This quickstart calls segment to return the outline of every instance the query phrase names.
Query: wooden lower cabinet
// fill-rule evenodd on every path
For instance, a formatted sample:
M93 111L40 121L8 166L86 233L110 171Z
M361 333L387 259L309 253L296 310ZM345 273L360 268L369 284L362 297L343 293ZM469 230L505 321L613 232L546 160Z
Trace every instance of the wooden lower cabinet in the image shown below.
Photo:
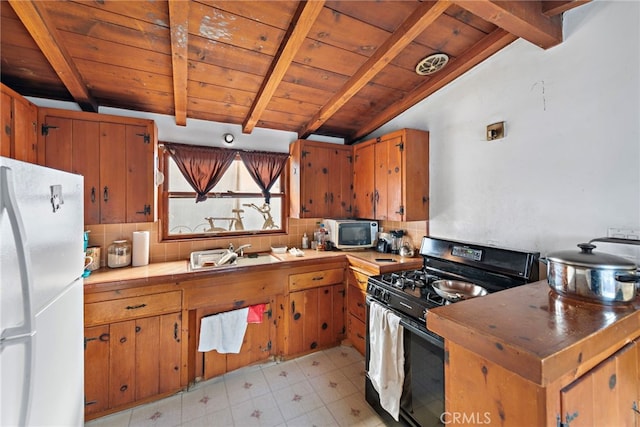
M299 354L333 346L339 344L345 333L344 310L344 284L337 284L290 293L288 306L291 319L287 335L288 339L287 354Z
M159 294L115 299L89 303L85 305L85 418L89 419L130 406L135 403L180 390L181 386L181 345L182 315L181 311L159 314L180 304L180 292L168 292L169 298L158 298ZM113 308L111 312L105 313L102 321L96 314L102 312L106 306Z
M344 268L337 268L298 274L289 275L289 290L296 290L288 294L284 307L285 329L284 354L288 356L307 353L339 344L346 334L345 311L345 295Z
M349 268L348 284L349 284L347 293L348 303L348 315L349 319L348 324L347 336L353 345L363 356L365 352L366 322L366 305L365 301L367 282L369 276L361 271Z
M560 391L561 413L561 423L565 426L637 426L640 422L639 402L640 398L640 374L639 370L640 357L638 341L627 345L587 373Z

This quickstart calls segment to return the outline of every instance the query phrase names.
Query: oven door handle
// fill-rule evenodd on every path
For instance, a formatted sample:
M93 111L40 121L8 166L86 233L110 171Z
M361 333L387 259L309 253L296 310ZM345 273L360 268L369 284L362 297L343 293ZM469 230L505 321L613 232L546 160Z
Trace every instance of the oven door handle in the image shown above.
M366 305L369 306L372 300L384 306L400 318L400 324L410 332L416 334L416 335L441 349L444 349L444 339L436 334L427 330L426 328L426 324L420 325L412 319L394 310L388 308L385 304L378 301L369 295L367 295L365 299ZM367 329L368 327L368 309L367 311Z
M412 320L401 317L400 324L411 332L417 335L431 344L436 346L439 348L444 350L444 339L433 333L425 329L424 330L418 327Z

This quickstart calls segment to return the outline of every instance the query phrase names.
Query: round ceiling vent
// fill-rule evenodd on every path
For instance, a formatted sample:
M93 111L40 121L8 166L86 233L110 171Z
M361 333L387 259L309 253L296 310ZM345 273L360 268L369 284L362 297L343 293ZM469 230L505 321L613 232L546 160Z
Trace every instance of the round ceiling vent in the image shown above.
M422 76L431 74L436 72L443 68L447 64L449 59L448 55L442 53L438 53L429 56L421 60L416 66L415 70L417 74Z

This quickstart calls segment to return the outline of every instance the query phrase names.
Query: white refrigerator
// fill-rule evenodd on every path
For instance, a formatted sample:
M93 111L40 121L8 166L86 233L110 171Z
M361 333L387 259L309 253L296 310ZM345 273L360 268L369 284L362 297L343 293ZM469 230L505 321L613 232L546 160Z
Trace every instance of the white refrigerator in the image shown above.
M0 426L78 426L84 424L83 297L83 284L81 275L84 269L83 224L83 176L0 157L0 331L0 379L1 385Z

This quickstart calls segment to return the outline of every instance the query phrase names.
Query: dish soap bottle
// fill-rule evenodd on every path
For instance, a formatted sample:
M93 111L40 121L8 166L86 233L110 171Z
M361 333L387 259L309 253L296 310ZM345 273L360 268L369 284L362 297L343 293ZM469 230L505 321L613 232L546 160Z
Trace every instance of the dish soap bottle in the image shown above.
M302 239L302 243L301 245L302 249L308 249L309 247L309 240L306 232L304 232Z

